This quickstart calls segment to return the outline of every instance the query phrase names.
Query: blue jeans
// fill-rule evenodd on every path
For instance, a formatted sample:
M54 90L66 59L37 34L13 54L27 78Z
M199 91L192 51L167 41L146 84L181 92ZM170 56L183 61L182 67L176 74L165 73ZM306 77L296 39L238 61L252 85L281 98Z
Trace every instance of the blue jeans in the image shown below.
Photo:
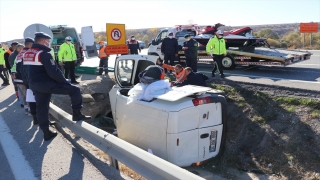
M24 105L23 98L21 94L19 87L18 90L19 101L21 105Z

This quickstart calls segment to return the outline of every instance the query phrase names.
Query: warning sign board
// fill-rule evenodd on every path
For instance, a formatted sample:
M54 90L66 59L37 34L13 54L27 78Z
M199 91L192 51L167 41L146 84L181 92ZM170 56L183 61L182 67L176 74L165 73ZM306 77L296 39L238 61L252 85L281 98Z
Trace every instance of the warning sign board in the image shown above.
M300 23L300 33L315 33L319 31L318 24L319 23Z
M107 55L116 54L128 54L128 47L127 45L123 45L109 46L110 45L106 46L106 53Z
M125 24L111 24L107 23L106 26L106 30L107 44L108 46L119 45L126 45L126 41Z

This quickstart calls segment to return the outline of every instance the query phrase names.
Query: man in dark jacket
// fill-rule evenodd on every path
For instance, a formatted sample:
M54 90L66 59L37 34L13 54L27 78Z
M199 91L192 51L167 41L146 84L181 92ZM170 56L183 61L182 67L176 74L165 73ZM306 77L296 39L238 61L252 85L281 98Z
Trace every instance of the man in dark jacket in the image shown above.
M11 43L11 47L8 49L4 55L6 66L10 74L11 74L11 69L10 71L11 67L9 61L9 56L16 50L16 46L20 43L16 42L12 42L14 43Z
M15 51L16 47L19 43L17 42L13 42L12 44L11 42L11 47L8 49L4 55L4 56L6 67L7 70L3 72L6 77L9 77L9 74L11 74L11 67L9 61L9 56ZM18 89L14 82L13 82L16 96L16 98L20 100L21 107L23 107L22 102L21 104L22 100L20 99L19 98L18 93ZM11 80L13 81L13 79Z
M51 50L50 45L50 41L51 37L43 32L39 32L35 34L34 43L30 49L26 51L23 57L23 62L28 74L29 85L35 96L36 103L37 107L36 114L39 126L42 130L44 134L44 140L46 141L51 139L57 135L57 132L49 130L49 126L50 122L48 118L49 108L50 99L52 94L67 94L70 96L72 105L73 113L73 121L87 120L92 118L90 116L86 116L81 113L82 103L82 99L79 87L72 85L67 81L58 67L50 52Z
M170 65L173 66L174 66L174 62L176 58L178 55L178 42L176 38L173 38L173 34L171 31L168 35L168 37L163 39L161 47L161 52L163 56L164 54L164 60L165 64L169 64L168 61L170 61Z
M185 70L186 76L187 76L185 80L180 83L175 83L174 86L178 86L178 87L186 85L193 85L202 86L206 87L205 79L206 81L208 78L207 76L201 73L193 72L191 68L190 67L186 67Z
M141 53L141 49L137 40L136 41L134 36L131 36L131 37L127 42L128 47L130 52L128 53L131 54L138 54L138 49L140 54Z
M182 50L184 50L186 59L186 66L192 68L193 72L197 72L197 67L198 49L198 42L190 37L190 35L185 35L185 39L186 41L184 42Z

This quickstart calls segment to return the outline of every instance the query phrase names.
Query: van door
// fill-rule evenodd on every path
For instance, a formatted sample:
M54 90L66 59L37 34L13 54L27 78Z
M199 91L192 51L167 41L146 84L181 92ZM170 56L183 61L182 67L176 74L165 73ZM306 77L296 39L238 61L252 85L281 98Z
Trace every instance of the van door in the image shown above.
M139 81L138 74L144 70L150 65L155 65L156 61L158 57L156 56L136 55L124 55L117 58L115 64L115 69L114 74L116 82L121 88L129 88L138 83Z
M87 59L95 57L99 56L98 55L98 53L96 47L94 36L93 30L91 26L81 27L81 37L83 45L83 50Z

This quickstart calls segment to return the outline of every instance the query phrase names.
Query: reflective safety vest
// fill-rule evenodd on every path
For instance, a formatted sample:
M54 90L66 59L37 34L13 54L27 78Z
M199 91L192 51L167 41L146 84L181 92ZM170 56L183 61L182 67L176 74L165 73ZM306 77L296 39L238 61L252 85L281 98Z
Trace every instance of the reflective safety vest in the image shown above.
M73 44L72 43L68 44L67 43L63 43L60 47L58 54L59 62L71 62L77 60L77 57L75 49Z
M5 65L5 61L4 57L5 51L6 53L5 49L1 48L0 49L0 65Z
M106 46L104 46L100 48L99 51L99 58L103 58L108 57L106 53Z
M17 63L21 63L22 61L23 56L28 49L29 48L25 48L21 50L16 57L14 61L14 63L11 69L11 72L17 72L16 69L16 65Z
M12 52L9 48L6 52L9 53L10 56L13 52L13 50Z
M226 48L226 44L224 39L222 37L221 39L217 38L217 36L215 36L215 37L211 38L208 43L207 42L206 49L207 53L216 55L220 55L225 54L227 53Z
M40 60L40 54L44 51L37 48L33 48L31 49L30 49L24 53L23 57L23 61L24 65L36 65L41 66L43 65Z

